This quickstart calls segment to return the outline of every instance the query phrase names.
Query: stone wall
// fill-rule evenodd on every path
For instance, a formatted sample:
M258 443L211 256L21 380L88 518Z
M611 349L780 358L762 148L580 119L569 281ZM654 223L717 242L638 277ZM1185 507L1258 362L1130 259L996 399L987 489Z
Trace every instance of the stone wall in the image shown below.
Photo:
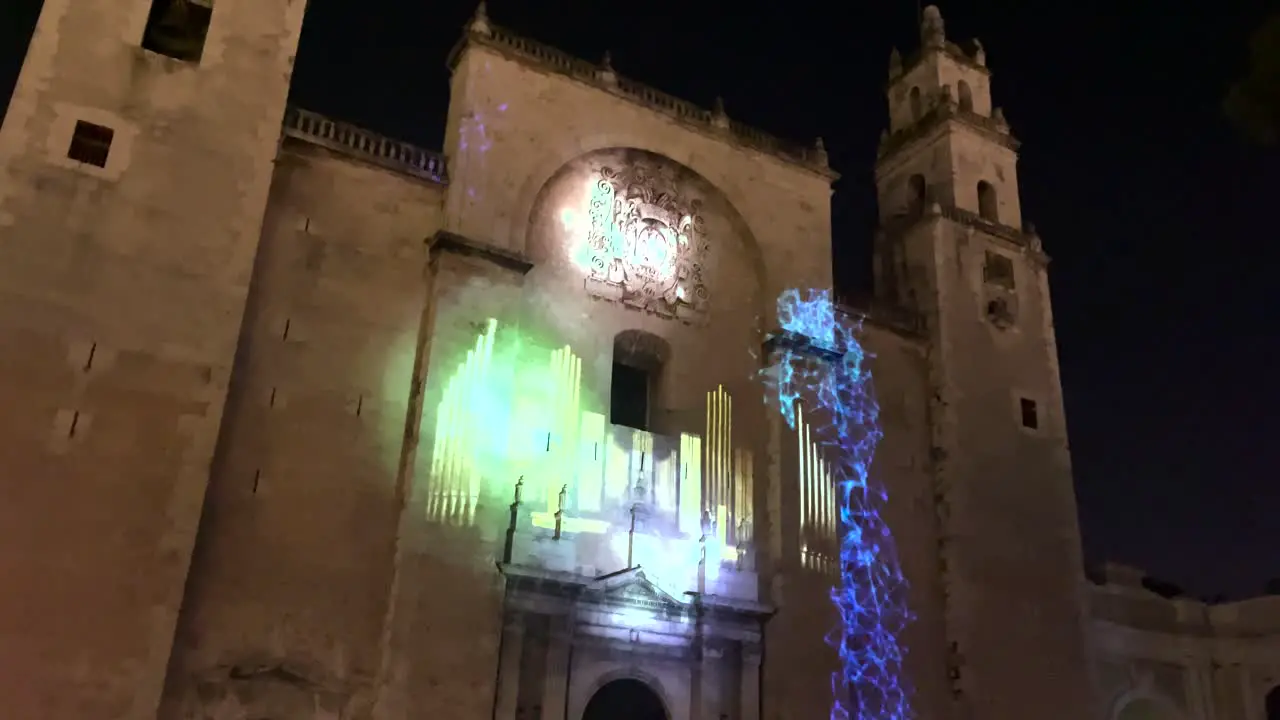
M1270 596L1211 605L1191 598L1162 596L1144 587L1142 571L1110 564L1105 582L1087 587L1092 607L1091 638L1098 670L1099 690L1108 719L1134 720L1275 720L1268 712L1268 697L1280 691L1280 597ZM1280 707L1273 698L1272 714Z
M97 3L45 1L0 134L0 422L0 455L6 478L6 501L0 505L0 566L10 591L0 601L0 696L9 715L40 718L155 717L233 363L264 214L304 2L219 3L198 63L175 60L140 48L150 0ZM72 153L73 141L92 143L97 150Z
M372 167L308 143L289 140L277 163L212 479L184 605L170 694L207 707L234 699L257 713L280 712L293 701L272 699L279 689L309 701L317 693L328 712L351 712L371 703L374 680L381 663L383 627L392 579L407 419L412 405L419 329L426 304L426 239L440 224L442 189L438 184ZM297 678L291 683L265 672L279 666Z

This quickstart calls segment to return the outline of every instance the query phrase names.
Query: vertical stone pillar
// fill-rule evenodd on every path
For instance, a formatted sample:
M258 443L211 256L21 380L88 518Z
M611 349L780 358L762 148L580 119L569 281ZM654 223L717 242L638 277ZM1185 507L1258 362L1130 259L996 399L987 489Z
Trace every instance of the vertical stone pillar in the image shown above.
M1261 717L1261 713L1258 710L1251 687L1250 666L1243 664L1237 666L1239 682L1239 691L1241 699L1241 707L1243 711L1243 718L1246 720L1255 720Z
M571 619L567 617L552 617L550 623L546 667L546 674L542 704L542 720L564 720L566 709L566 694L568 689L570 652L570 634Z
M704 638L702 648L700 664L701 668L701 703L697 710L699 714L689 720L719 720L722 711L724 674L726 670L721 652Z
M499 668L498 689L494 720L514 720L520 683L521 662L524 640L524 618L519 612L509 614L504 625Z
M741 649L740 694L740 711L738 720L759 720L760 698L760 673L761 655L759 646L755 643L744 642Z

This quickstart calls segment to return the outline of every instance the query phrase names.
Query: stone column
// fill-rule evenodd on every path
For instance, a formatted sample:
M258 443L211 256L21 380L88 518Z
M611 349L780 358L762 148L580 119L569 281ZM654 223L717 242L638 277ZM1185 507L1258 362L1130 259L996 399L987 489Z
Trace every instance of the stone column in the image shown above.
M553 617L550 622L546 666L546 675L542 703L542 720L564 720L566 709L566 696L569 670L570 646L569 617Z
M760 669L761 657L759 645L752 643L743 643L741 653L740 711L739 720L759 720L760 696Z
M507 618L503 630L498 682L498 692L495 711L495 720L514 720L517 704L520 681L521 663L524 635L524 617L519 613L511 613Z
M1237 666L1240 684L1239 690L1241 698L1241 707L1243 711L1243 716L1245 720L1255 720L1261 716L1254 701L1251 685L1250 669L1248 665L1242 663Z

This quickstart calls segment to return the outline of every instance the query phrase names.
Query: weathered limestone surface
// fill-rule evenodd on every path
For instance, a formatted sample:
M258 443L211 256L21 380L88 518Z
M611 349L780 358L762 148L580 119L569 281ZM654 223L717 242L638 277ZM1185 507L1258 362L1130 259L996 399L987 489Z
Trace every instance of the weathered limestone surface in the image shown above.
M1280 708L1280 598L1272 595L1242 601L1209 604L1189 598L1160 596L1145 586L1142 570L1110 564L1102 583L1088 585L1092 619L1090 637L1097 664L1099 692L1108 718L1121 720L1230 719L1270 720Z
M631 676L651 685L675 720L727 715L743 720L826 717L836 656L824 641L836 623L828 592L835 576L801 563L801 450L759 385L780 291L830 288L830 180L820 149L786 154L724 115L679 101L476 20L454 62L444 166L439 156L310 114L281 119L304 2L221 0L198 68L138 50L147 0L107 5L48 0L0 138L0 483L0 577L24 591L0 597L0 697L12 715L35 718L451 718L512 720L518 710L576 719L605 682ZM1078 718L1258 720L1280 672L1271 599L1214 607L1156 598L1124 583L1084 587L1044 252L1023 221L1016 183L1016 144L992 99L984 55L945 43L940 16L927 10L922 54L890 73L890 128L876 169L884 230L877 246L877 304L863 325L884 432L871 472L884 487L914 619L903 636L913 710L926 718ZM486 478L466 512L439 511L439 408L447 384L490 319L546 353L568 345L582 362L582 407L607 414L617 336L643 338L662 359L653 400L653 434L707 433L706 398L720 387L732 398L732 439L754 459L751 565L735 578L758 578L757 606L692 651L662 644L597 608L595 644L573 645L570 616L516 612L501 563L519 467ZM643 167L698 214L711 248L702 262L707 307L678 318L630 308L585 289L582 246L591 190L603 171ZM65 151L77 119L117 131L106 168L69 161ZM761 638L741 620L777 608ZM581 566L583 578L625 569ZM1024 401L1033 402L1036 427L1025 427ZM879 304L909 310L889 318Z
M368 712L381 659L383 627L392 579L406 421L412 403L419 328L427 300L425 236L439 226L441 189L437 184L387 172L290 139L278 160L214 471L188 587L170 684L175 704L241 703L257 713L282 712L296 700L273 697L299 695L310 708L315 695L329 712ZM280 667L298 677L291 681L269 674Z
M222 3L199 69L139 49L148 1L93 3L51 0L45 4L0 135L0 451L6 498L0 505L0 575L9 591L0 600L0 697L9 715L35 718L153 718L168 661L256 252L304 4L282 0ZM103 169L70 161L66 154L77 119L111 127L116 134L109 160Z

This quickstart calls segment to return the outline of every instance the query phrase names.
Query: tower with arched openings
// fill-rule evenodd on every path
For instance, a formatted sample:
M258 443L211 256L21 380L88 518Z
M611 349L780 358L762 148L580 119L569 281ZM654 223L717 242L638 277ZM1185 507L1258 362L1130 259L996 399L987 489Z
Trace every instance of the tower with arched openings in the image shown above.
M731 120L722 103L704 109L621 77L608 60L586 63L499 26L479 7L449 61L453 74L444 152L429 151L284 103L306 3L282 0L47 0L0 137L0 454L5 458L0 523L19 540L0 545L0 565L19 592L0 598L0 696L17 717L543 719L618 717L619 704L647 720L768 720L827 716L840 657L825 641L839 620L829 598L848 559L830 434L817 392L777 393L780 346L809 368L839 359L821 328L789 328L778 301L792 291L831 291L831 185L836 178L820 142L792 145ZM1010 128L993 106L984 50L951 44L931 7L918 53L892 64L889 132L875 167L883 212L875 303L835 308L828 320L856 331L874 379L879 437L870 478L889 495L877 508L893 532L912 622L893 640L908 652L892 678L920 717L1086 717L1091 706L1070 482L1043 251L1021 220Z

